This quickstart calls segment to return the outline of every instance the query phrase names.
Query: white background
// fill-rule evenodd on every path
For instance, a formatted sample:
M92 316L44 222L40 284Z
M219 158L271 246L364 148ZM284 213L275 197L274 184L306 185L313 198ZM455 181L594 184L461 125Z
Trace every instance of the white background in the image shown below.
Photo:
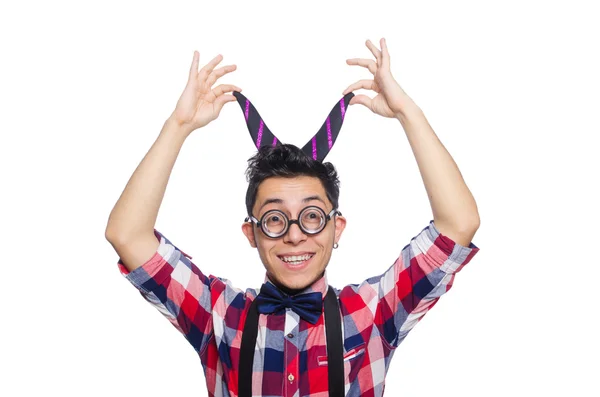
M225 56L221 65L236 64L239 69L218 81L239 85L280 140L301 146L315 133L347 86L370 75L366 69L345 64L347 58L372 56L364 41L387 38L393 75L423 111L459 167L478 204L482 224L473 241L482 251L458 274L453 287L398 348L387 375L386 396L486 396L599 395L598 376L598 198L599 25L592 1L410 2L204 2L38 1L0 6L0 112L2 188L2 320L0 344L0 394L4 396L207 395L201 363L188 342L117 272L117 255L103 236L108 216L131 175L156 138L185 86L194 50L199 50L201 67L218 54ZM349 108L341 133L328 159L337 167L341 180L340 208L349 223L328 267L329 282L338 288L384 272L402 249L433 217L413 154L399 122L376 115L357 104ZM245 162L255 152L238 102L230 102L214 122L190 135L176 162L155 227L186 252L205 273L227 278L240 288L260 286L265 270L240 230L245 214Z

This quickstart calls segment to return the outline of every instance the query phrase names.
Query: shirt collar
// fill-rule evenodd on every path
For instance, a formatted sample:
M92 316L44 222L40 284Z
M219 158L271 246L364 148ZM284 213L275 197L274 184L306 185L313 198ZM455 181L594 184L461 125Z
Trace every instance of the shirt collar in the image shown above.
M323 276L307 287L298 293L296 296L313 292L321 292L324 299L328 291L327 272L325 269ZM269 279L268 275L265 275L264 284L268 282L272 284L277 288L277 286Z

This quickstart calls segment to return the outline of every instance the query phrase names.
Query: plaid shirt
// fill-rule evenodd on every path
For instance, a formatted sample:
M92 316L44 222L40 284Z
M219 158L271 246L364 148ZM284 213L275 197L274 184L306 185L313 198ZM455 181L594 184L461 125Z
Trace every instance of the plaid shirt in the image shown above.
M480 249L472 243L465 248L439 232L432 221L404 247L394 264L381 275L335 290L341 311L344 361L345 392L347 396L383 396L386 373L395 350L411 330L435 304L440 297L451 288L454 276ZM131 272L127 271L119 257L119 270L141 293L144 298L158 309L186 338L201 358L209 396L237 396L240 349L243 328L249 307L261 288L241 290L232 286L229 280L203 274L187 254L180 250L156 229L154 234L160 242L157 252L142 266ZM324 313L314 325L302 319L294 312L287 308L284 314L259 315L259 327L253 365L252 396L328 397L328 373ZM301 293L322 292L325 297L328 286L326 274Z

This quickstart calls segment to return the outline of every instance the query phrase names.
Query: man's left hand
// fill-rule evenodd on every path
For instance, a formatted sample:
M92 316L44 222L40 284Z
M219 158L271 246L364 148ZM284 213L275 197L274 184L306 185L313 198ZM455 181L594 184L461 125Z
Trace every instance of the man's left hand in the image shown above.
M390 57L384 37L380 41L381 51L367 39L366 45L377 60L370 59L354 58L346 60L347 64L352 65L358 65L367 68L374 77L373 80L360 80L346 88L343 93L344 95L352 91L360 89L367 89L375 91L378 95L373 98L363 95L355 95L351 100L349 104L361 104L365 106L375 113L385 117L397 117L405 111L408 106L414 105L413 101L404 91L396 81L392 75L390 69Z

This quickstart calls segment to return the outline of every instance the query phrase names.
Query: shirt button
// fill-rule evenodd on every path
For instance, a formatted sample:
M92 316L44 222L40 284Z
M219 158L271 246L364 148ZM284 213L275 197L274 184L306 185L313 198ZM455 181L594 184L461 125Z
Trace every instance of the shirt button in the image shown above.
M292 338L295 336L291 333L288 333L287 336L288 338Z
M294 379L294 376L291 374L288 375L288 379L291 383Z

